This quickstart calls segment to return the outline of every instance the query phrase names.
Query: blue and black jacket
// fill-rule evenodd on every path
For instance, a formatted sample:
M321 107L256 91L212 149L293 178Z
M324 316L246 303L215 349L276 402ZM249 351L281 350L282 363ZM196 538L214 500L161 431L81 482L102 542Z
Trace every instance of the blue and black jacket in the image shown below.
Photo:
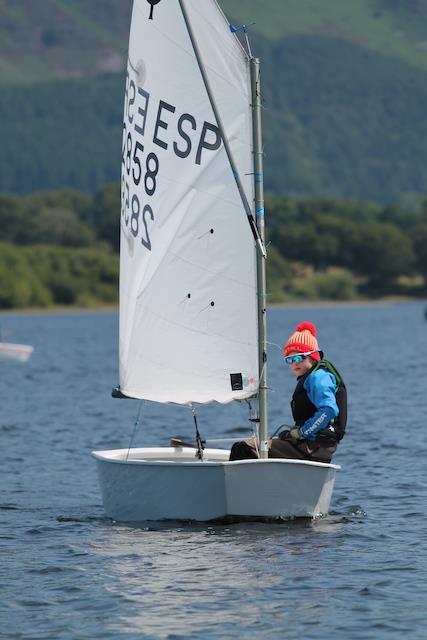
M325 444L337 442L343 438L347 421L347 393L343 379L332 363L327 360L323 359L313 366L311 370L299 378L291 402L291 406L294 422L299 428L302 436L309 440Z

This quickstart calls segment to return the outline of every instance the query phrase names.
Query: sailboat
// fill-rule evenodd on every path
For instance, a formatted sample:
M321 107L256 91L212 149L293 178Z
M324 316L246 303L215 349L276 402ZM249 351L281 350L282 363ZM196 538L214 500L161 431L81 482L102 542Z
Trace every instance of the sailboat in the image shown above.
M0 361L27 362L30 358L34 350L33 346L25 344L20 344L4 341L4 339L6 332L0 329Z
M105 513L116 521L175 520L218 521L229 519L315 517L328 512L338 465L307 461L268 458L268 405L266 307L266 252L264 238L263 159L261 132L260 62L252 54L246 30L241 40L215 0L134 0L130 33L124 109L122 160L119 340L119 386L113 395L159 403L192 406L196 427L196 443L190 447L175 439L170 446L94 451ZM257 400L259 459L229 461L229 449L206 447L198 431L195 409L199 403L231 403L252 398Z
M31 356L33 352L34 348L30 345L9 343L7 342L0 342L0 361L6 361L27 362Z

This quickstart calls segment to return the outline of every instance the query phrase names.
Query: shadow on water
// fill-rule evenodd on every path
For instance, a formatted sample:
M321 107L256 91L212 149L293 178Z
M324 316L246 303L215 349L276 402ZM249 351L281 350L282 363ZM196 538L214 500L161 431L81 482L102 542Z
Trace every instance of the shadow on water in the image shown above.
M277 518L255 517L229 516L225 518L204 522L200 522L192 520L170 520L126 522L118 522L106 516L83 515L85 516L61 515L56 517L57 523L75 523L93 525L101 527L112 528L118 532L130 530L148 532L202 532L214 531L220 535L222 531L227 534L242 527L249 527L253 532L282 533L287 530L296 532L306 530L322 533L332 532L336 533L342 526L361 522L367 515L360 506L351 506L344 512L332 512L326 515L315 518Z

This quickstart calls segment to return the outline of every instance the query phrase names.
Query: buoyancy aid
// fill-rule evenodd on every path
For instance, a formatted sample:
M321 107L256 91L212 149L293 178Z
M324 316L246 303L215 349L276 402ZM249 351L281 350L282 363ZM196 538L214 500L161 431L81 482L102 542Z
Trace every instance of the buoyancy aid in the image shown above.
M337 387L335 395L339 411L339 415L328 424L332 424L335 430L338 442L344 437L347 420L347 394L345 385L341 376L332 363L325 359L321 359L315 366L302 376L298 378L298 380L291 402L292 415L296 425L300 427L315 414L318 409L310 400L304 387L304 383L308 376L320 368L323 368L330 372L335 378Z

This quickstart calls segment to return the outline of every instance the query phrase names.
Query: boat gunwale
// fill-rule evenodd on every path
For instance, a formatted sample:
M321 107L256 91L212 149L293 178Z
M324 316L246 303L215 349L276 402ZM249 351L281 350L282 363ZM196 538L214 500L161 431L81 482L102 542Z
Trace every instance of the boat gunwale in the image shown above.
M231 460L212 460L206 459L202 461L198 459L193 461L185 460L156 459L142 458L138 459L126 458L117 458L109 457L108 454L115 454L120 453L127 454L128 449L116 449L112 450L97 450L91 452L91 456L97 460L108 463L130 465L159 466L190 466L188 467L200 466L201 463L208 466L235 466L253 464L270 464L275 463L308 466L312 466L340 470L342 466L331 463L326 463L309 460L291 459L286 458L248 459L229 461ZM153 447L152 449L148 448L144 448L134 449L133 452L150 450L155 451L160 449L173 455L174 449L165 447L163 448ZM195 452L195 449L186 448L182 453ZM219 451L228 451L219 449L211 449L212 452Z

